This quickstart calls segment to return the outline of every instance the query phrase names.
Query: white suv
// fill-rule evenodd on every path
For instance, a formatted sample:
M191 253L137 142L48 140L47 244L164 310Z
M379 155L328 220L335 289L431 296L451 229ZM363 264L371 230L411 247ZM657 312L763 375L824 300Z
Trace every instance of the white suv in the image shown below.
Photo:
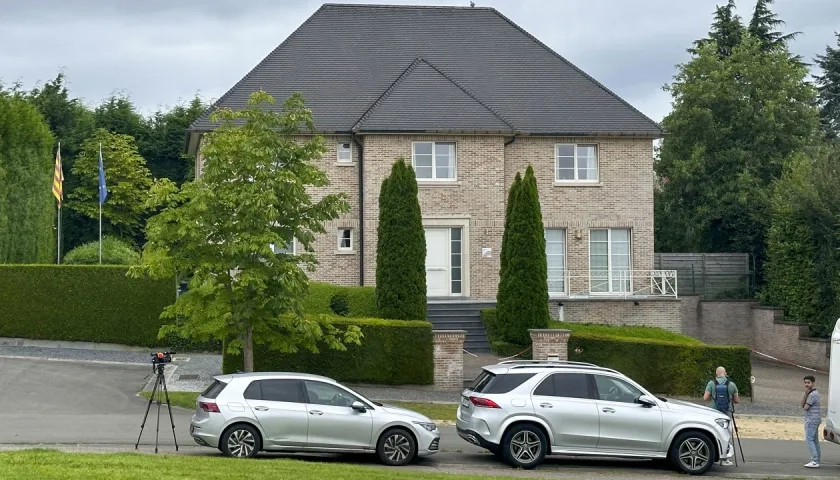
M382 463L393 466L406 465L418 457L433 455L439 451L440 432L434 422L417 412L372 401L329 378L301 373L244 373L214 377L214 382L197 398L196 409L191 421L190 434L198 444L219 449L226 455L237 457L254 457L259 451L333 453L355 452L377 454Z
M457 431L461 438L490 451L514 467L531 468L538 466L547 454L586 456L669 459L678 470L688 474L703 475L715 462L732 458L730 419L719 411L691 403L654 397L639 385L617 371L586 363L550 361L510 361L483 368L482 372L463 393L457 415Z

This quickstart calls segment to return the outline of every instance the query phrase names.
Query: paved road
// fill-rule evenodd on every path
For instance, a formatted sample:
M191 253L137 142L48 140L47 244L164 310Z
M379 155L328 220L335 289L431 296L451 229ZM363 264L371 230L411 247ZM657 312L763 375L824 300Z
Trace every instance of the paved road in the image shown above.
M149 368L131 365L107 365L0 358L0 449L28 448L37 445L48 445L78 451L114 451L133 450L147 402L135 395L145 383ZM744 440L743 447L747 462L738 467L716 468L712 473L718 476L759 474L763 476L794 475L801 476L840 477L840 446L823 442L823 468L813 471L801 467L808 455L803 442L760 440ZM500 474L511 471L488 454L458 438L452 427L442 427L442 453L420 463L419 468L452 471L485 470ZM549 459L536 473L607 473L617 475L639 475L670 476L670 471L652 462L640 461L593 461L579 458ZM188 435L190 412L176 407L173 411L178 439L185 454L217 455L215 450L196 447ZM160 439L164 452L173 450L172 435L163 409L161 423ZM142 444L147 446L155 442L154 408L143 436Z

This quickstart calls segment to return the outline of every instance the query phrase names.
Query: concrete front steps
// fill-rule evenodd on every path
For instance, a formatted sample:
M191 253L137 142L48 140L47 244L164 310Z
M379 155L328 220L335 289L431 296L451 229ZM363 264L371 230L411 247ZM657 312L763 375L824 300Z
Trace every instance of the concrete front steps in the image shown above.
M453 300L449 299L443 300L429 299L427 306L427 319L433 326L434 330L466 330L464 349L468 352L475 354L490 354L490 344L479 313L482 309L495 307L495 302L471 300Z

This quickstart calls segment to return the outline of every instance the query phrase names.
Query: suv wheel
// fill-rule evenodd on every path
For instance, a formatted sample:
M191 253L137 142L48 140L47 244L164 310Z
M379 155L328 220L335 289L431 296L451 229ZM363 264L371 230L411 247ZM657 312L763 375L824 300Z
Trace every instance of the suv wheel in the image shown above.
M409 432L401 428L396 428L386 431L380 438L377 445L377 453L380 460L383 464L390 466L403 466L408 464L413 461L417 453L417 448L415 440Z
M261 448L261 441L259 433L253 426L245 424L238 424L230 428L222 435L220 443L220 450L228 457L254 458Z
M528 469L534 468L542 462L546 454L548 442L541 429L534 425L528 424L515 425L509 429L504 438L500 447L502 455L505 461L513 466Z
M700 432L687 432L678 435L672 444L670 449L669 456L675 467L682 472L691 475L701 475L710 469L714 461L714 447L711 441L707 435Z

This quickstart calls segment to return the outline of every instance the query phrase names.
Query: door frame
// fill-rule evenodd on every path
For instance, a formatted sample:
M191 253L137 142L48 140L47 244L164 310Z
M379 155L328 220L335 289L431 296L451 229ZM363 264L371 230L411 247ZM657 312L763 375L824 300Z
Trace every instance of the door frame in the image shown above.
M444 228L448 229L455 228L461 228L461 294L449 294L448 297L455 298L470 297L470 218L461 216L433 216L429 217L423 216L422 223L424 228ZM451 230L447 230L450 231L449 242L449 269L449 290L451 293Z

